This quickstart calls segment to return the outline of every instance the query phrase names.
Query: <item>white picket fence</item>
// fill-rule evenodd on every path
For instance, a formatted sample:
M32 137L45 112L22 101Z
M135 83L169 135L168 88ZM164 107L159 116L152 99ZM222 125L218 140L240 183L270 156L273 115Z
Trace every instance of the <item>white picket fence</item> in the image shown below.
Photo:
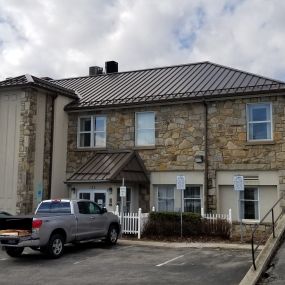
M201 208L201 216L206 219L211 220L213 221L222 219L223 220L227 220L231 225L232 221L232 211L230 208L228 214L206 214L205 215L204 210L205 209Z
M122 228L122 233L125 234L133 234L137 235L139 240L141 238L141 234L143 230L144 226L148 219L149 213L142 213L142 211L140 207L137 213L124 213L122 219L121 214L119 211L119 207L117 204L114 214L115 214L119 217ZM201 208L201 216L206 219L210 220L214 223L216 221L221 219L226 220L231 224L232 222L232 212L230 208L228 214L205 214L203 208ZM154 207L152 207L152 211L156 211Z
M122 233L127 234L137 234L139 240L141 238L141 234L143 230L143 228L148 219L148 217L149 213L142 213L142 211L140 207L137 213L124 213L122 219L119 209L118 204L116 207L116 211L113 213L115 214L119 217L122 228Z

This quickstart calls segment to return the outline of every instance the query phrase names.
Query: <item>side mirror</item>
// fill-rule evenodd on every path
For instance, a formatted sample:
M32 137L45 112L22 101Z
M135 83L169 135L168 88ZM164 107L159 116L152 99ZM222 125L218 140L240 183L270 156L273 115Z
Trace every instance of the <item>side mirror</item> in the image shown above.
M105 207L101 209L101 212L102 214L107 213L107 209Z

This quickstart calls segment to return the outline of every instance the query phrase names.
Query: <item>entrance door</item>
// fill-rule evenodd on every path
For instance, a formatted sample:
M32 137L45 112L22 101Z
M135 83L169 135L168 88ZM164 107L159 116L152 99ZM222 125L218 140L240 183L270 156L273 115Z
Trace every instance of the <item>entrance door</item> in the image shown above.
M94 202L95 202L101 207L106 207L106 191L95 190L94 193Z
M90 200L95 202L101 207L107 207L106 203L107 201L107 191L105 190L97 190L94 189L90 190L79 190L77 194L78 199L85 199Z

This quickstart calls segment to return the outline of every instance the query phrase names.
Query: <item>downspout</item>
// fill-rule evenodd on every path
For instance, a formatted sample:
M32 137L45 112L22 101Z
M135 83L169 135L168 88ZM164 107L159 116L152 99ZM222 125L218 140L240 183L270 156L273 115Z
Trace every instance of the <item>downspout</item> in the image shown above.
M53 160L53 153L54 135L54 123L55 103L55 99L57 98L57 94L56 96L52 96L52 103L51 120L51 137L50 154L49 172L48 190L48 191L47 195L49 200L51 197L51 190L52 178Z
M208 211L208 105L206 101L204 99L203 103L204 107L204 148L204 155L204 213L207 213Z

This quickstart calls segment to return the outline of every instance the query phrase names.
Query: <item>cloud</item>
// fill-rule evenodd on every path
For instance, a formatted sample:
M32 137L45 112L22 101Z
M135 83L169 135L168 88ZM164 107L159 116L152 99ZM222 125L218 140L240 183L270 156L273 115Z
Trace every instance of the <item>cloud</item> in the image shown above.
M110 0L106 1L94 0L41 0L0 0L0 78L29 73L39 76L49 76L54 78L87 75L89 66L94 65L103 66L106 60L115 60L119 62L119 71L209 60L218 63L285 80L285 38L284 33L285 19L282 14L285 7L285 2L274 0L219 0L213 1L203 0L199 1L179 0Z

